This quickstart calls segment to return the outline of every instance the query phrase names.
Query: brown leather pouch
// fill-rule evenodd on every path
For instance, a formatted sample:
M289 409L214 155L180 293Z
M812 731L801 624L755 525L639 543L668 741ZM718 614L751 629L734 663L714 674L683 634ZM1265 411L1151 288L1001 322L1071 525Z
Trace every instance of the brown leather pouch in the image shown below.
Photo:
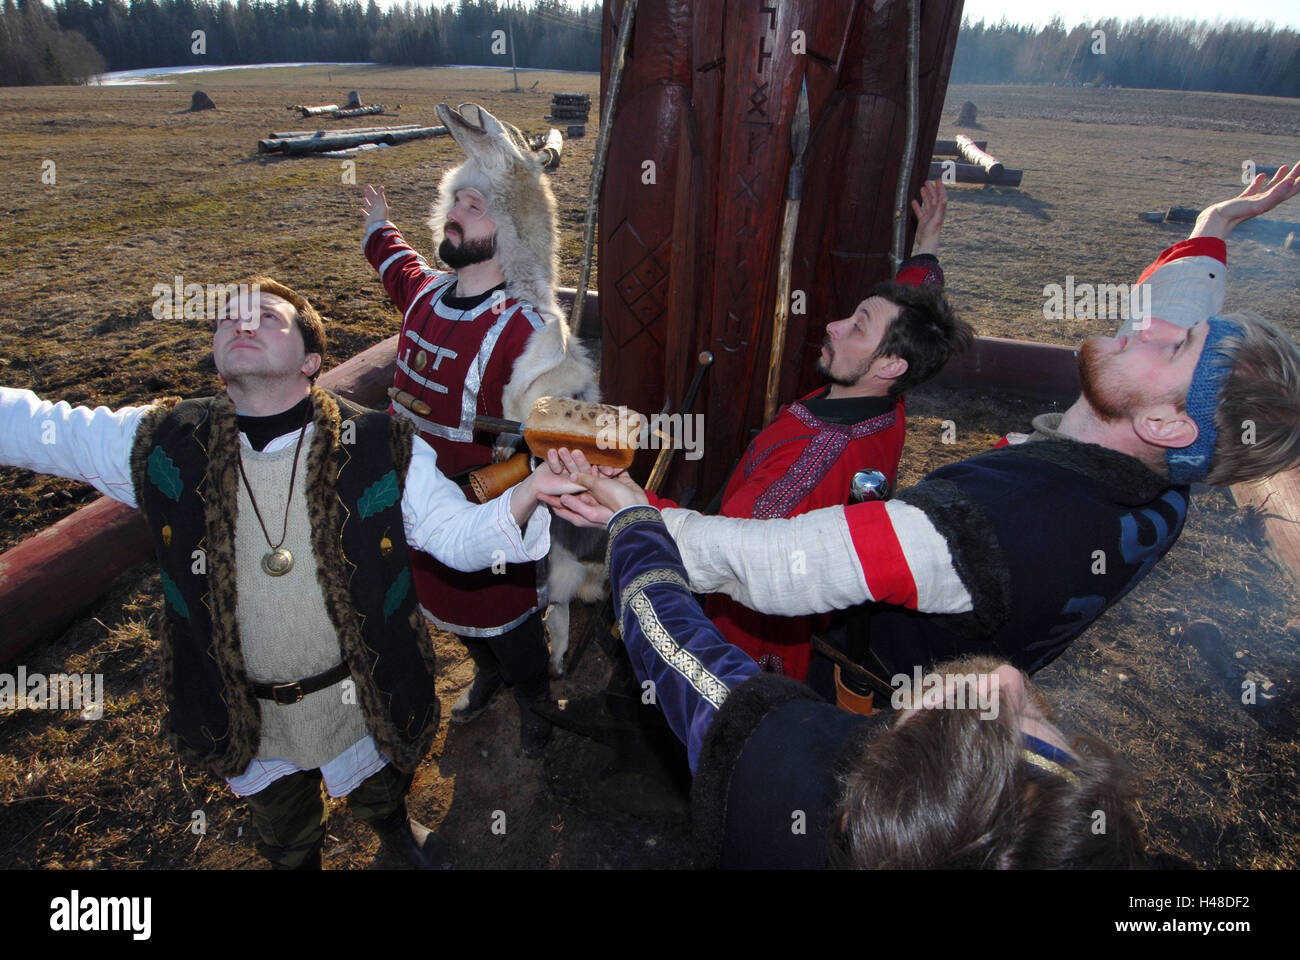
M869 716L876 712L873 707L874 694L870 691L865 695L857 694L844 685L841 679L841 667L836 664L834 673L837 701L837 706L844 711L865 716Z
M469 482L475 496L481 504L500 496L504 491L525 479L530 474L529 455L520 453L508 460L481 468L470 473Z

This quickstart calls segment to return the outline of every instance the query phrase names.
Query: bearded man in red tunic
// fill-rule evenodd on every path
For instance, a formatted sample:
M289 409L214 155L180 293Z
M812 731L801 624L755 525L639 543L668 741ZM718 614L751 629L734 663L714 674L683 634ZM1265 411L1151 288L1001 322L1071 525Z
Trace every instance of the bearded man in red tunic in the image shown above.
M726 516L764 519L788 517L849 502L852 475L861 470L880 470L893 488L905 440L905 391L929 380L941 370L951 355L974 341L970 325L955 318L942 293L943 275L936 253L946 206L946 193L939 180L924 184L921 203L912 202L918 219L913 256L903 262L893 282L880 283L849 317L829 323L817 369L828 384L783 408L772 424L753 440L725 489L720 513ZM763 669L809 683L830 699L836 686L829 661L813 657L811 642L814 620L759 614L719 593L709 597L705 610L727 640L749 653Z

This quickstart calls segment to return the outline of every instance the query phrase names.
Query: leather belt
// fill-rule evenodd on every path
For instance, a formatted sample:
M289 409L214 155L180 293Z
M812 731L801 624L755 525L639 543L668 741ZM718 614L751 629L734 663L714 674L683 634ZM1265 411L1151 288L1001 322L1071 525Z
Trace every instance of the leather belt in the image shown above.
M308 694L324 689L337 683L351 675L350 669L346 663L341 663L327 671L312 677L290 683L268 684L254 684L253 689L256 696L260 699L271 700L280 705L290 705L298 703Z

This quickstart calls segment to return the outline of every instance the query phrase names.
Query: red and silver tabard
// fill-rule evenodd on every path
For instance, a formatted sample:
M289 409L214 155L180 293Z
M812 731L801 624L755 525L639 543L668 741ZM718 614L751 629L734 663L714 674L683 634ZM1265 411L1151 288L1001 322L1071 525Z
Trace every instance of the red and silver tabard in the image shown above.
M399 405L390 405L390 413L410 418L437 454L439 468L449 477L490 463L496 437L472 430L475 415L503 417L502 393L530 336L545 323L529 303L497 295L466 311L450 307L442 301L454 290L456 274L431 269L390 224L383 224L367 235L362 246L394 303L403 311L394 385L429 405L431 413L423 417ZM421 609L435 624L460 636L495 636L511 628L547 602L538 564L509 565L502 574L490 570L467 574L447 567L428 555L412 551L412 569Z

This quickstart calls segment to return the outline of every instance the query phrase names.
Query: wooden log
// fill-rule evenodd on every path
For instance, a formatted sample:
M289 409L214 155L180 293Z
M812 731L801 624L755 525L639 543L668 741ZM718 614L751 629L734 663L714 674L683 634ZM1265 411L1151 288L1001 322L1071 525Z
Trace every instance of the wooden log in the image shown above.
M329 105L311 106L300 105L296 108L301 111L303 117L319 116L335 112L341 108L336 104L327 104Z
M974 141L963 135L957 135L955 139L956 144L962 156L966 158L970 163L983 167L992 176L1000 175L1004 169L1004 165L995 158L976 145Z
M421 124L412 123L406 124L365 127L347 128L329 131L323 129L313 130L273 132L268 135L267 139L280 139L310 137L322 137L340 134L353 134L380 131L412 129L420 128Z
M314 136L308 137L259 140L258 151L262 153L276 152L297 155L348 149L367 143L383 143L394 145L410 141L444 135L448 133L446 126L380 130L360 133L339 132L320 137Z
M1176 206L1169 208L1165 215L1164 221L1174 223L1195 223L1196 220L1200 213L1200 209Z
M958 148L956 140L948 140L936 140L934 148L932 151L932 156L962 156L960 149ZM987 150L987 141L972 141L977 148L981 150Z
M931 160L928 179L943 179L945 174L945 166L951 163L956 182L961 183L978 183L999 186L1021 186L1023 170L1004 168L999 174L993 175L980 165Z
M49 638L72 623L83 608L107 590L123 571L149 557L152 542L148 529L138 512L103 496L0 555L0 619L6 626L0 633L0 663L9 663L33 642Z
M1011 393L1041 401L1069 404L1077 398L1080 388L1076 350L1068 346L994 337L977 337L971 348L953 356L932 382L937 386L976 390L980 392Z
M563 148L563 137L558 129L550 128L544 143L536 152L543 161L544 171L553 172L560 164Z
M331 116L336 119L343 119L369 115L383 114L385 110L384 105L378 104L354 108L345 108L337 111Z

